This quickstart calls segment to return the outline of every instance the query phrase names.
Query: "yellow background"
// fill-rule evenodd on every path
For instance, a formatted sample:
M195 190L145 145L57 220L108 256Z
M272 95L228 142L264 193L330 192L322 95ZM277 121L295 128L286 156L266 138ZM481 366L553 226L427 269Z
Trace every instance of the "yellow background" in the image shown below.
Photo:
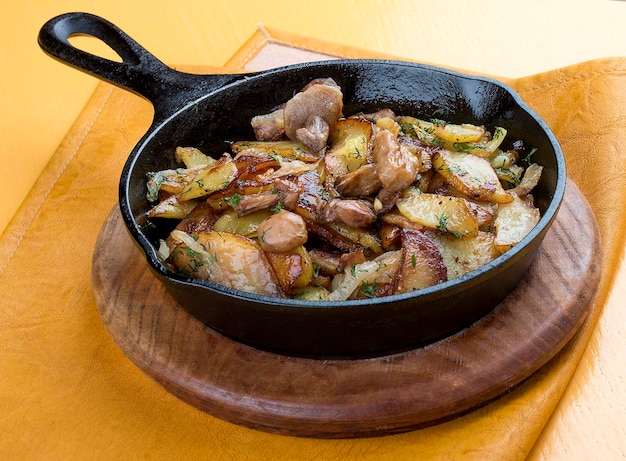
M3 179L0 183L0 231L5 227L96 87L97 80L54 61L42 53L35 42L39 28L49 18L68 11L85 11L101 15L119 26L167 64L223 65L253 33L260 23L275 29L421 61L504 77L520 77L604 56L626 56L626 2L605 0L531 1L520 2L476 0L472 1L372 0L338 1L199 1L181 0L174 2L109 0L105 2L57 0L13 2L3 0L0 18L0 132ZM626 455L626 408L614 396L626 394L623 361L623 351L611 346L611 340L623 336L624 310L614 308L624 304L622 289L607 303L607 310L613 317L604 317L568 389L531 455L532 459L623 459Z

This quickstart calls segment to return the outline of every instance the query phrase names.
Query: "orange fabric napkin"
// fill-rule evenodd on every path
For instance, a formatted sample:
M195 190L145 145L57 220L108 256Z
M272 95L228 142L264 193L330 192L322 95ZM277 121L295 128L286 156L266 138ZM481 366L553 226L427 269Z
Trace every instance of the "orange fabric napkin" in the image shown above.
M619 258L625 247L626 177L616 165L624 165L626 153L618 148L626 142L626 59L604 59L507 82L549 123L562 145L568 163L569 174L589 200L596 215L603 240L603 276L591 314L575 338L545 367L506 395L462 417L425 429L392 436L342 440L316 440L274 435L233 425L201 412L170 395L128 361L108 335L99 318L91 286L91 256L100 227L116 203L118 179L126 156L150 124L152 109L147 102L127 92L101 83L0 240L0 292L3 298L0 313L0 399L3 415L0 419L0 456L4 459L73 459L77 458L118 459L147 458L257 460L323 459L327 460L502 459L524 459L549 418L576 367L612 287ZM263 30L255 34L230 61L226 70L271 66L279 50L290 53L290 61L320 56L381 57L368 52ZM193 69L211 74L226 69Z

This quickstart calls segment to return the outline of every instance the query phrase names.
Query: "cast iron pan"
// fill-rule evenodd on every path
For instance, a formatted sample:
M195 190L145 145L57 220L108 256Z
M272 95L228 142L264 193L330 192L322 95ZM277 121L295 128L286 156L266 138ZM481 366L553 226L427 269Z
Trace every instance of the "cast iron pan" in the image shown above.
M101 18L86 13L70 13L52 19L43 26L39 35L39 44L45 52L65 63L147 98L155 108L154 121L145 135L130 153L122 173L119 186L119 204L124 221L133 239L145 254L152 271L181 305L204 323L232 339L260 348L287 354L322 357L351 357L384 354L425 345L462 329L488 313L513 289L529 266L561 203L566 181L565 162L557 140L543 121L527 107L513 90L495 80L462 74L431 66L386 60L337 60L294 65L266 71L234 75L199 75L179 72L165 65L115 26ZM267 113L286 101L312 79L331 76L340 86L344 95L344 113L371 112L388 107L400 114L430 118L434 116L455 123L466 122L507 128L509 143L520 138L538 149L532 160L544 166L543 178L533 193L542 216L538 225L514 248L485 266L457 279L411 293L382 298L336 302L309 302L255 295L175 274L161 264L156 254L155 245L174 225L167 222L146 222L145 215L150 206L146 199L146 172L176 167L173 153L177 146L194 146L215 157L229 150L227 141L255 139L249 120L255 115ZM68 38L75 35L89 35L104 41L122 58L122 62L115 62L80 50L70 44Z

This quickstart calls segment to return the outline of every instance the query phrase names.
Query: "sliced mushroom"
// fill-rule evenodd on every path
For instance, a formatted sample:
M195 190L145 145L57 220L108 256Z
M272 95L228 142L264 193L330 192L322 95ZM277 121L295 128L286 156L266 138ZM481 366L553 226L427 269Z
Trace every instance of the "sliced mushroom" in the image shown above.
M409 149L405 148L391 132L383 129L378 131L375 138L373 155L378 164L377 170L378 176L384 188L391 192L399 191L406 188L415 181L419 163L417 157L410 152Z
M341 176L336 179L335 186L336 190L344 197L363 197L373 195L379 191L382 185L377 175L375 164L366 164L356 170Z
M341 116L343 108L343 97L340 87L331 79L321 79L313 81L286 103L283 110L285 133L289 139L299 141L315 152L320 152L325 146L330 128Z
M295 183L282 179L275 181L272 185L272 190L267 192L262 192L241 196L237 202L232 206L237 211L239 216L243 216L256 211L273 207L280 203L286 208L291 210L296 208L299 199L300 189Z
M252 117L251 124L254 130L255 136L258 141L275 141L281 138L284 133L284 121L283 108L274 111L268 114Z
M335 198L322 203L318 210L318 221L324 223L341 222L349 226L357 228L361 227L365 227L375 221L376 216L369 202L364 200L350 199L341 199Z

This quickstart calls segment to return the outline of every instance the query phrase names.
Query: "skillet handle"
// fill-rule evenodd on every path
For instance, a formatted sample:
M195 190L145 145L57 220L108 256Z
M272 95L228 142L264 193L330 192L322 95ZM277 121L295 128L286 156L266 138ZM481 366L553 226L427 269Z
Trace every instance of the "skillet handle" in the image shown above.
M164 64L116 26L103 18L87 13L68 13L56 17L46 22L39 32L38 43L44 52L56 59L89 74L147 98L155 107L155 121L163 120L178 110L202 96L245 77L241 74L201 75L177 71ZM101 40L114 50L123 61L118 62L89 53L75 47L69 41L69 37L85 34Z

